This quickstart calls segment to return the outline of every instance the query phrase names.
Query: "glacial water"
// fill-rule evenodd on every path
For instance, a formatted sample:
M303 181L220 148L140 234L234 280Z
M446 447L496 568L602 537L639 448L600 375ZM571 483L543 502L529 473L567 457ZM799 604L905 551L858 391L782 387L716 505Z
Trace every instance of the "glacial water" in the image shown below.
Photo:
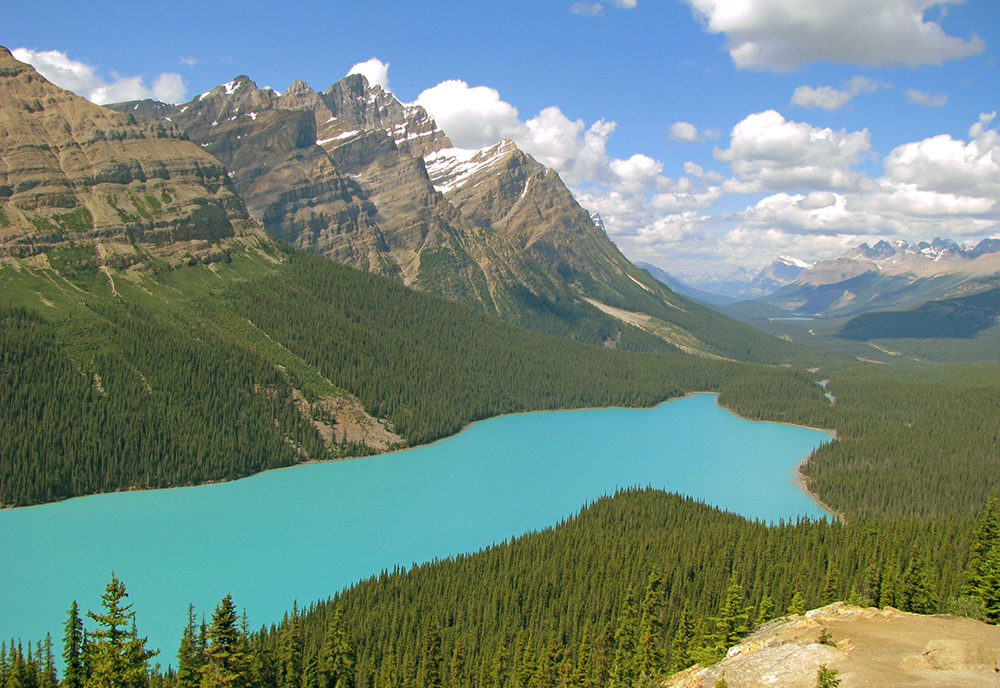
M278 621L296 599L302 607L381 571L480 549L509 538L557 524L589 502L623 487L650 486L683 493L754 519L774 520L825 514L792 480L795 467L830 435L816 430L743 420L716 405L714 395L696 395L648 409L609 409L524 414L483 421L446 441L393 454L272 471L234 482L178 489L97 495L43 506L0 511L0 638L40 639L49 631L60 649L66 612L75 599L83 612L100 609L100 598L113 570L126 585L137 616L138 632L163 651L156 661L176 665L175 655L189 602L208 618L226 592L249 617L251 628Z

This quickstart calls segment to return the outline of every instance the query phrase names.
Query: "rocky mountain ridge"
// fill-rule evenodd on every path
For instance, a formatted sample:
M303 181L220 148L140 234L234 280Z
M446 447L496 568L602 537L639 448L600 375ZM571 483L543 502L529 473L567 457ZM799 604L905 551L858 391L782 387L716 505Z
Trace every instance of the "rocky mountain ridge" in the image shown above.
M232 234L250 218L223 165L188 140L182 130L168 121L143 120L106 110L49 83L30 66L15 60L6 47L0 51L0 254L26 256L43 252L47 246L70 240L98 241L129 247L139 244L150 250L187 255L203 255L213 242ZM114 259L127 262L134 249L121 251Z
M995 288L1000 268L1000 240L986 239L971 247L946 239L936 238L930 242L912 243L904 240L880 241L870 246L864 243L834 258L819 262L796 281L761 299L766 303L802 316L819 317L849 317L873 310L896 310L920 305L929 301L969 295Z
M319 94L299 80L280 95L241 76L173 109L154 103L117 105L116 109L151 115L178 124L194 141L225 164L253 216L259 218L271 233L293 244L350 265L401 279L405 284L433 291L502 316L516 309L510 291L526 288L533 297L555 304L574 298L564 285L529 260L510 242L510 234L492 226L512 210L508 206L501 217L482 208L495 206L499 196L524 199L532 176L546 171L508 141L483 151L458 151L421 107L400 103L393 95L353 74ZM469 193L487 178L506 173L502 186ZM475 166L449 170L449 160L456 164L473 161ZM628 263L621 257L616 268L628 270Z
M282 94L259 88L244 75L175 107L148 101L108 106L144 120L179 127L196 145L222 162L250 212L269 232L287 242L348 265L402 280L404 284L462 302L514 324L595 343L676 351L676 344L714 355L746 355L745 341L760 337L675 294L627 261L588 212L579 206L560 178L507 140L479 151L458 150L421 107L400 103L391 93L352 74L319 93L298 80ZM640 311L656 321L608 315ZM638 329L633 322L653 322Z

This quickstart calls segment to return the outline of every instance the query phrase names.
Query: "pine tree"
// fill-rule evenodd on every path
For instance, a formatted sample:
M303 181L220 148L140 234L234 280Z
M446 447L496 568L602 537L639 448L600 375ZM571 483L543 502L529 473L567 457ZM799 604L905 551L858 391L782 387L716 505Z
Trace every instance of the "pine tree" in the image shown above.
M988 622L995 624L1000 623L1000 541L997 541L987 552L983 560L977 583L976 598L982 603Z
M401 672L399 679L399 685L403 688L416 688L417 684L417 676L418 670L417 665L417 661L411 649L407 647L404 652L403 657L403 662Z
M418 688L441 688L442 684L441 665L443 660L442 649L442 640L440 630L436 623L431 622L425 631L418 681Z
M618 621L618 625L614 637L614 658L612 662L609 678L609 688L631 688L638 674L636 663L637 625L637 611L632 589L628 589Z
M639 676L649 679L660 674L664 663L662 650L660 646L662 631L662 620L664 593L662 589L662 577L657 567L650 573L641 607L637 650L636 667Z
M303 657L304 647L300 616L297 605L297 601L294 601L291 614L285 616L279 650L279 688L301 688L303 667Z
M86 677L84 671L82 654L84 641L84 634L83 623L80 617L77 602L73 601L65 625L63 658L64 664L64 671L62 684L63 688L81 688Z
M519 635L518 653L514 658L512 664L512 674L515 688L530 688L537 672L538 662L538 653L530 633L521 631Z
M775 605L770 595L765 595L762 599L759 607L757 616L754 622L754 627L759 626L771 620L773 616Z
M678 626L673 638L671 648L671 671L680 671L689 667L694 663L691 654L692 647L695 637L695 628L687 604L685 603L678 622Z
M379 665L376 688L396 688L401 685L397 664L397 657L394 648L390 647L387 652L382 655Z
M864 586L865 602L869 605L878 606L881 598L882 578L882 568L877 561L872 560L869 564L866 570Z
M302 684L302 688L320 688L319 681L320 681L319 656L316 651L308 651L304 660Z
M337 606L327 624L326 630L319 660L320 688L354 688L355 682L355 661L354 654L343 627L342 610Z
M817 688L837 688L841 683L841 679L837 678L839 673L837 670L828 669L826 665L821 665L817 673Z
M889 606L895 607L900 606L898 591L899 584L898 573L898 566L895 557L893 557L884 563L881 578L881 583L880 596L878 602L878 607L883 608Z
M245 685L244 676L246 657L243 651L238 625L240 621L229 593L220 602L215 611L207 631L208 643L204 651L204 662L200 670L202 688L240 688Z
M189 604L188 613L188 621L183 632L177 655L178 667L175 678L178 688L194 688L200 685L200 669L203 661L202 648L200 648L196 634L198 629L195 618L194 606Z
M962 589L963 595L971 598L983 606L988 621L995 624L1000 623L1000 504L996 497L991 497L977 519L970 543L968 559L965 568L965 579Z
M87 615L102 627L92 633L93 643L88 651L91 661L90 673L85 683L85 688L143 688L148 680L148 660L158 652L145 649L146 638L138 638L135 628L135 614L131 610L131 605L123 605L122 600L128 596L124 585L114 574L102 598L103 613L88 612Z
M936 581L933 571L927 563L927 558L914 547L910 560L904 573L900 592L901 602L900 606L903 611L924 614L934 613L938 610L939 602Z
M823 590L821 596L821 605L825 606L835 602L838 598L840 571L835 562L831 561L828 566L826 578Z
M748 622L749 612L743 605L743 587L737 582L736 573L732 573L726 592L725 601L718 617L714 619L716 624L716 635L722 647L726 648L733 645L748 632Z
M539 660L537 664L535 676L531 684L532 688L556 688L560 675L560 671L563 655L562 645L557 635L553 633L550 637L549 641L540 653Z
M589 620L585 625L577 652L577 658L570 682L572 688L589 688L595 684L595 672L593 652L591 640L591 625Z
M451 688L461 688L466 685L466 680L465 676L466 668L466 657L464 644L460 636L454 644L450 666L450 684Z
M39 675L38 688L56 688L57 684L57 678L53 650L53 644L51 634L47 633L43 644L38 649L37 657L39 666Z
M796 590L788 606L787 613L791 615L800 615L805 613L805 601L802 593L798 590Z
M510 674L510 669L511 659L510 652L506 643L502 638L498 643L489 668L488 681L483 683L489 688L501 688L506 684Z

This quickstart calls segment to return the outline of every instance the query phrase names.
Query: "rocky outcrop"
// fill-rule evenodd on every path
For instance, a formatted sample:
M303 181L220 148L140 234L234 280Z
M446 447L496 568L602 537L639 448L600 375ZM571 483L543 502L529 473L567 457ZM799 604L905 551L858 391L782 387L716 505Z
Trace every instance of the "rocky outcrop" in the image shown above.
M108 111L49 83L28 65L16 61L7 49L0 47L0 251L9 255L32 255L55 243L100 236L122 236L133 242L156 246L182 241L214 241L233 234L233 222L249 219L224 166L187 139L184 131L168 120L137 119L131 115Z
M798 616L794 615L768 623L730 650L722 661L708 668L694 667L672 677L663 685L675 688L710 688L723 679L730 688L773 686L783 688L815 688L820 666L836 672L842 688L866 686L885 688L934 686L960 688L974 688L1000 685L1000 628L969 619L943 615L929 616L907 613L892 609L863 608L837 603Z

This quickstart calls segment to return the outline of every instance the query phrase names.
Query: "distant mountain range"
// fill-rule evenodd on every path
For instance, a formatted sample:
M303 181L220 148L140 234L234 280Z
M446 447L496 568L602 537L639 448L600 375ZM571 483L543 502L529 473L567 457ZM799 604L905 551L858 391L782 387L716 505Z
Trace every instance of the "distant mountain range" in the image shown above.
M771 308L770 315L828 318L843 318L874 310L900 309L914 307L931 300L962 296L993 289L1000 279L1000 239L984 239L972 247L947 239L936 238L929 242L912 243L905 240L880 241L871 246L863 243L833 258L811 263L782 255L766 265L748 271L740 268L721 279L707 275L681 280L652 265L641 263L652 275L675 291L708 304L727 307L724 312L749 311L760 313L765 306ZM738 302L751 300L760 304L728 307Z
M705 274L686 278L686 284L702 292L724 297L730 302L764 297L785 286L794 282L806 272L812 268L813 264L789 256L781 255L765 265L748 270L741 267L722 277Z
M911 243L903 240L881 241L872 246L865 243L837 257L819 262L795 281L760 299L763 302L801 316L828 318L848 318L870 311L912 308L932 300L969 295L995 288L1000 270L1000 240L987 239L972 247L963 246L949 240L937 238L930 242Z

